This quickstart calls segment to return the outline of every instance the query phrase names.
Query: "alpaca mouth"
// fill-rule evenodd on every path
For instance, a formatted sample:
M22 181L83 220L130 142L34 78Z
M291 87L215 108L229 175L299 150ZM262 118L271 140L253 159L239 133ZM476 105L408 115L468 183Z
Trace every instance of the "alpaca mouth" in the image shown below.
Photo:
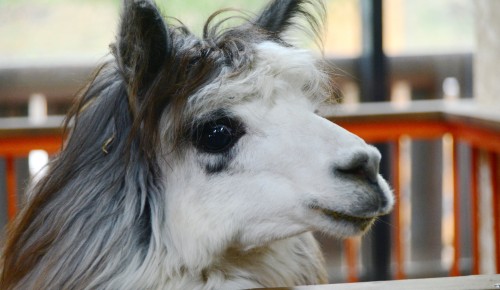
M326 209L321 209L321 212L325 215L331 219L335 221L339 221L346 222L352 224L354 224L362 229L364 229L368 227L376 218L377 217L358 217L335 211Z

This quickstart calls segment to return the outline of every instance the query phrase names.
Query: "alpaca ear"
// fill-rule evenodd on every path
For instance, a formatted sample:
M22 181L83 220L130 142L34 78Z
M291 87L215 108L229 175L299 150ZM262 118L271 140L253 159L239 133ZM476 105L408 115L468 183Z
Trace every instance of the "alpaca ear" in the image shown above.
M292 19L299 14L305 14L304 5L308 2L305 0L274 0L262 11L255 21L255 23L257 26L273 35L278 35L285 31L289 26L293 24Z
M148 0L125 0L115 50L115 55L126 81L131 89L138 93L152 82L163 66L172 48L169 40L170 38L167 27L158 9L155 4Z

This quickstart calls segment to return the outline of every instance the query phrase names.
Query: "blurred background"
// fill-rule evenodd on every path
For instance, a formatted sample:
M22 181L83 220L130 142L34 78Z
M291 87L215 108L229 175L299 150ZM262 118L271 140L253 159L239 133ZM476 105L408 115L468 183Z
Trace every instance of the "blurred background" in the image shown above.
M411 132L400 132L397 138L374 142L384 154L383 175L396 182L398 205L394 214L379 221L373 230L364 237L342 241L320 236L327 261L331 282L359 281L490 273L499 272L498 227L490 204L496 205L499 142L483 149L456 139L453 132L444 131L430 137L412 139ZM415 118L422 119L426 112L435 112L446 102L485 99L491 109L500 109L498 101L490 101L476 79L478 75L491 74L486 65L500 60L491 47L485 54L494 55L481 67L477 44L490 37L497 43L500 22L489 22L500 9L494 0L327 0L327 22L323 37L323 52L335 72L335 82L342 97L343 106L350 109L345 113L339 108L324 114L334 121L350 122L350 115L362 116L367 123L374 122L373 110L380 111L380 116L391 116L395 111L415 117L414 103L419 109ZM0 227L4 226L15 214L29 180L57 150L59 125L75 94L95 67L109 56L109 44L113 42L119 18L120 0L0 0L0 142L0 176ZM269 1L263 0L210 0L156 0L165 14L175 16L199 35L205 19L215 10L229 7L256 12ZM488 117L489 128L479 128L494 137L500 132L499 118ZM485 181L481 189L481 200L472 185L476 170ZM476 217L478 209L489 207L479 223ZM368 107L363 103L383 102L377 107ZM455 165L458 159L461 165L459 170ZM480 164L491 164L483 170ZM306 46L318 49L306 41ZM480 162L476 169L471 163Z
M75 87L81 84L84 75L109 55L109 44L114 42L114 34L118 24L120 0L0 0L0 68L3 73L0 80L0 116L27 115L26 101L34 89L46 94L49 114L64 114ZM448 87L459 86L461 96L471 97L472 91L472 57L475 45L474 2L469 0L382 0L380 13L384 24L380 31L383 53L389 57L392 69L383 74L397 83L392 88L404 95L404 91L410 90L408 82L412 83L411 91L419 98L441 98L441 81L448 77ZM372 25L370 20L371 2L362 0L327 0L327 22L323 35L323 51L338 70L338 85L343 90L346 101L359 101L360 97L356 85L360 75L357 62L370 48L371 43L365 39ZM266 4L266 0L245 1L241 0L214 0L210 1L184 0L160 1L158 3L164 12L175 16L199 34L206 18L217 9L229 7L255 12ZM61 69L49 70L55 66Z
M2 37L0 44L0 63L36 61L43 62L80 59L96 61L108 52L108 44L113 41L119 17L120 0L0 0L0 33ZM474 30L474 2L469 0L384 0L384 51L391 56L414 54L457 53L471 53L475 47ZM324 50L327 56L336 57L358 57L362 52L362 29L361 0L327 0L327 25L324 36L325 45ZM240 0L213 0L209 1L187 0L157 1L166 14L175 16L183 22L195 32L199 33L205 21L210 14L218 9L229 7L251 11L255 13L269 1L263 0L246 1Z

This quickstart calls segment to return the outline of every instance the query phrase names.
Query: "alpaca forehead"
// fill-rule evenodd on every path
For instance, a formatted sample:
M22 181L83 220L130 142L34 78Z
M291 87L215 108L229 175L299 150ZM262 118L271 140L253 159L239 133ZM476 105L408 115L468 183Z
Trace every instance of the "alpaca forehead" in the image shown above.
M277 98L305 98L311 101L323 100L328 94L326 89L328 81L326 74L319 69L317 59L307 51L281 45L274 42L267 41L255 45L255 57L249 69L239 74L232 74L231 70L223 71L218 78L198 91L188 102L192 112L197 114L222 108L226 108L256 99L272 102Z
M228 84L243 89L243 94L247 97L253 93L261 97L275 97L274 91L293 90L297 90L302 91L305 86L309 86L313 90L325 81L325 76L318 68L316 59L308 51L290 47L285 47L273 42L265 42L256 45L255 60L249 72L242 74L233 80L228 80ZM254 92L248 92L242 88L248 88Z
M293 47L286 47L274 42L262 42L256 46L257 56L257 69L267 69L276 76L285 76L287 77L291 75L301 76L304 81L312 81L308 78L317 77L320 72L317 66L317 58L315 58L311 52ZM308 75L301 75L304 73L313 73Z

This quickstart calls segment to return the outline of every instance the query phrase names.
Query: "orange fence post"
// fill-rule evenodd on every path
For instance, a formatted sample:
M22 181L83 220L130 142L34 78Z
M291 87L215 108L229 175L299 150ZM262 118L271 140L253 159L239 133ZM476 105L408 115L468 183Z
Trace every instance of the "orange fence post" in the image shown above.
M454 249L454 256L452 265L450 273L451 276L460 276L460 200L459 176L458 157L458 139L453 136L453 166L453 199L454 233L453 243Z
M393 141L392 160L392 166L393 170L392 175L393 176L392 181L394 194L396 202L393 212L394 225L393 230L393 242L394 244L393 253L396 267L395 272L395 279L405 279L404 266L403 242L401 236L402 232L401 231L402 228L400 216L401 212L401 202L400 204L401 197L400 174L401 170L400 163L400 140Z
M5 158L6 166L6 178L7 200L7 212L9 220L12 220L15 216L17 209L17 203L16 184L15 161L14 156L8 156Z
M358 282L359 278L358 277L357 265L358 255L358 249L356 240L354 238L350 238L343 241L344 248L344 252L347 266L347 282Z
M470 187L471 197L471 205L472 245L472 274L479 274L480 257L479 244L479 230L480 226L479 207L479 185L478 181L479 171L479 149L475 147L472 147L471 154L471 183Z
M498 179L500 178L498 168L498 157L497 153L493 152L489 152L489 166L491 177L491 183L493 206L493 218L494 234L494 238L496 257L496 269L497 273L500 273L500 194L498 186Z

